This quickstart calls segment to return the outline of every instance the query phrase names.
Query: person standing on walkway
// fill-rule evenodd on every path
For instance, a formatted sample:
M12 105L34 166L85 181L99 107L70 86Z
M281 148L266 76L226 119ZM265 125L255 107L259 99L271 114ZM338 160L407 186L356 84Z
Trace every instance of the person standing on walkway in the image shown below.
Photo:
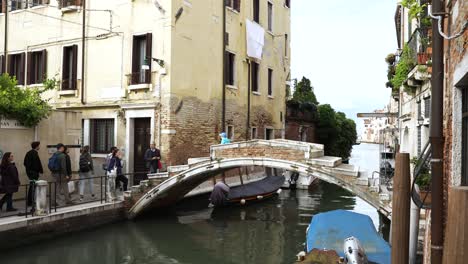
M109 201L113 201L115 198L115 191L116 175L117 177L116 171L113 171L113 168L110 167L110 162L112 158L114 150L118 148L114 146L110 148L110 152L106 157L105 161L103 165L103 168L105 172L106 177L107 193L106 193L108 202Z
M84 193L85 185L89 185L91 195L94 200L94 196L95 198L93 183L94 168L92 158L90 153L89 152L89 146L84 146L81 151L81 153L79 161L79 172L80 182L79 187L80 197L80 201L82 201L84 197Z
M146 163L146 167L149 169L150 173L157 173L161 167L160 165L160 161L161 157L160 150L155 147L155 143L150 143L150 148L146 151L144 156Z
M68 188L68 182L70 179L69 174L67 170L67 159L65 153L65 146L60 142L57 146L57 151L53 154L49 160L48 166L51 171L54 178L57 186L57 190L64 196L65 204L72 204L71 201Z
M13 194L18 192L19 187L20 183L17 169L14 162L14 155L10 152L6 152L3 156L0 165L0 173L1 177L0 186L0 192L5 194L0 201L0 210L3 210L3 205L6 201L7 207L6 205L6 210L9 212L17 211L17 209L13 207Z
M228 138L226 133L224 132L220 133L219 135L221 138L221 143L219 144L227 144L231 143L229 138Z
M128 180L122 173L122 166L121 159L119 156L119 151L116 147L113 152L112 157L110 161L108 169L111 171L111 174L115 174L117 175L115 179L116 187L119 188L120 184L121 181L123 185L123 191L127 191Z
M32 207L35 193L35 183L39 178L41 173L43 175L43 169L41 161L39 157L38 151L40 150L40 142L36 141L31 143L31 150L27 152L25 156L23 165L25 166L26 173L30 181L27 198L27 205Z

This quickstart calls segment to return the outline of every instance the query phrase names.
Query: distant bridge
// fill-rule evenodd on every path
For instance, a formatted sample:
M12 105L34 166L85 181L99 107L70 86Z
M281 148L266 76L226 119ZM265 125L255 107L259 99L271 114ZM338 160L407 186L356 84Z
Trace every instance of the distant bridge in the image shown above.
M140 214L151 209L171 205L181 199L188 193L201 184L218 174L229 169L250 166L260 166L286 170L300 173L301 177L309 177L313 176L330 183L343 187L367 202L387 217L391 216L390 193L382 193L378 182L374 183L367 177L366 173L359 172L359 168L352 165L342 164L341 158L328 156L324 156L324 150L323 145L279 139L273 140L255 140L222 145L215 145L210 147L210 157L204 158L192 159L189 165L173 166L168 168L168 172L151 175L148 181L144 181L138 186L133 186L131 191L125 193L129 218L135 218Z

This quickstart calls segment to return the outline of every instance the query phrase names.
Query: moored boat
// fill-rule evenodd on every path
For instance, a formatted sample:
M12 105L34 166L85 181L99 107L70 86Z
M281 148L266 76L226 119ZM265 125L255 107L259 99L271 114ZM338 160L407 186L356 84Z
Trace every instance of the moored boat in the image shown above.
M344 210L336 210L328 212L321 213L314 216L307 230L306 250L308 254L314 249L323 249L336 251L340 257L344 259L345 263L355 263L362 264L367 263L390 264L390 246L377 232L369 216L356 213Z

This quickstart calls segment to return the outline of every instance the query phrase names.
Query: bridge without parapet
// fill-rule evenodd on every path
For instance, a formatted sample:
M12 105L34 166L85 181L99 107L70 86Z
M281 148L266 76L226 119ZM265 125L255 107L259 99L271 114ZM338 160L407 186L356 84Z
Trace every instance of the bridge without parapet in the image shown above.
M133 186L132 191L126 192L126 199L129 209L128 216L133 219L140 214L151 209L170 205L181 199L189 192L215 175L233 168L252 166L261 166L297 172L303 177L314 177L343 187L364 200L374 207L387 217L391 215L390 196L389 192L383 192L378 182L371 181L364 172L360 172L358 167L347 164L343 164L341 158L328 156L324 156L324 145L280 139L273 140L254 140L222 145L215 145L210 147L210 157L204 158L192 159L190 165L185 165L169 167L167 173L150 175L149 180L142 183L138 186Z

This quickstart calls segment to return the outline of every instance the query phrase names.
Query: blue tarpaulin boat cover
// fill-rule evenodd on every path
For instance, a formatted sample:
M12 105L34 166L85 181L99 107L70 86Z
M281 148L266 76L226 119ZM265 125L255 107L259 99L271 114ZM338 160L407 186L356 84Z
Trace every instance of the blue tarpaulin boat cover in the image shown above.
M307 253L315 248L320 249L334 250L342 257L344 257L343 247L345 239L352 236L357 238L361 243L370 262L382 264L391 264L391 250L389 245L379 234L376 230L370 217L369 216L343 210L335 210L329 212L321 213L313 216L311 223L307 232Z

